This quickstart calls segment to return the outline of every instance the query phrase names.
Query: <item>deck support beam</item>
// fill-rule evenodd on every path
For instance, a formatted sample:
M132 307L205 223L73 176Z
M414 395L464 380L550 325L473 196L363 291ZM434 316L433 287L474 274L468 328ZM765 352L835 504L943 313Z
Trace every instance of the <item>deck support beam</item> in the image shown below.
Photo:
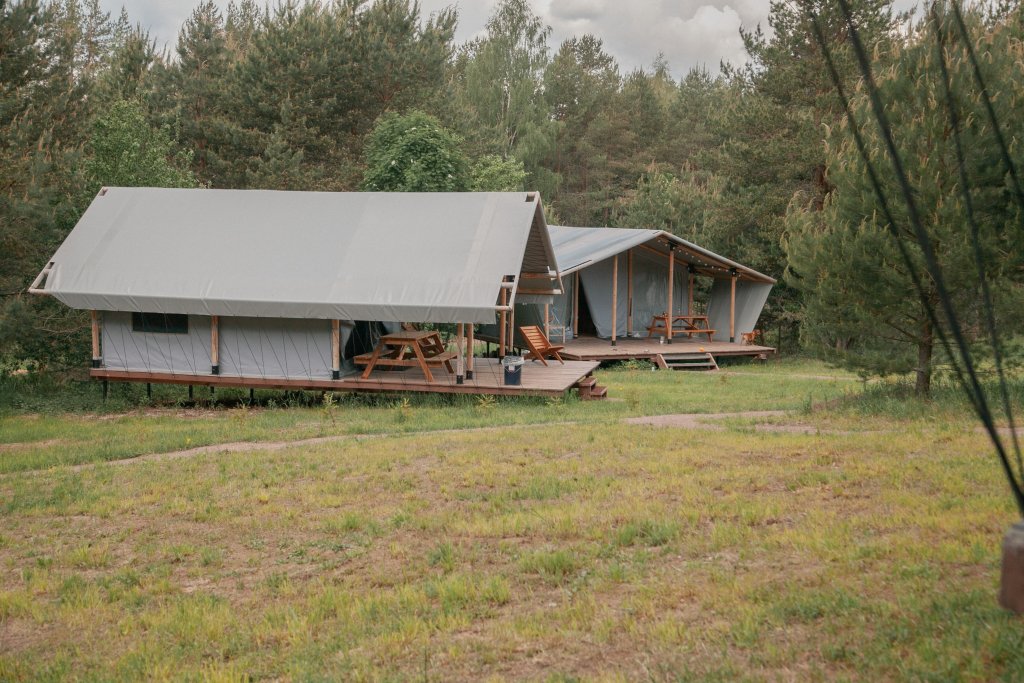
M93 368L100 368L102 365L102 361L100 339L100 326L99 313L95 310L91 310L91 331L92 341L92 362L91 364Z
M331 337L332 359L332 379L340 379L340 321L336 319L331 321Z
M668 262L668 278L666 332L666 343L671 344L672 340L674 308L673 300L674 290L674 266L675 262L674 245L669 245Z
M619 258L617 253L613 257L612 295L611 318L611 342L612 346L617 346L617 314L618 292L618 270Z
M219 361L219 316L213 315L211 318L211 375L219 375L220 370Z

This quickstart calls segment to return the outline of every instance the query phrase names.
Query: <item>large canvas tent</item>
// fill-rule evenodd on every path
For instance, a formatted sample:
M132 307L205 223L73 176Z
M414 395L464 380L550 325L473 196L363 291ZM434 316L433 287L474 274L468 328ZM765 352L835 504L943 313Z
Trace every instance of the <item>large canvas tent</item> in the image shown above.
M513 306L520 288L542 296L560 291L556 262L537 193L337 193L189 189L103 188L29 291L51 295L71 307L94 311L94 367L194 375L217 374L245 377L336 378L346 359L367 349L375 330L401 323L494 323L498 313Z
M733 341L754 330L775 279L665 231L615 228L548 226L564 285L562 293L539 303L525 302L516 307L516 324L554 325L567 338L588 334L611 339L645 335L653 317L671 310L677 315L707 314L714 341ZM710 294L705 299L698 293L698 278L711 278Z

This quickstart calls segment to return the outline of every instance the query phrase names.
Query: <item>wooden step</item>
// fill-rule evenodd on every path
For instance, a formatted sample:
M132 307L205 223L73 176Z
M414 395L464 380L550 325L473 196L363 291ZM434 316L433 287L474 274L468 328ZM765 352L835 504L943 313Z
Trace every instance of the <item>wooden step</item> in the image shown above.
M660 355L655 359L659 366L664 369L683 370L700 370L711 371L720 369L711 353L684 353L669 355L668 356Z
M591 375L580 380L577 384L579 398L582 400L595 400L604 399L607 394L607 387L598 385L595 377Z

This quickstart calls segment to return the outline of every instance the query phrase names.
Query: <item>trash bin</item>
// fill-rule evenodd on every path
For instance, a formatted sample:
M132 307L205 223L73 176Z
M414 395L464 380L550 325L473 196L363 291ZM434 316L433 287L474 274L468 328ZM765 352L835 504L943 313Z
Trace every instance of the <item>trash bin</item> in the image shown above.
M510 356L503 357L501 362L504 370L504 385L511 386L521 386L522 368L524 364L524 359L520 356Z

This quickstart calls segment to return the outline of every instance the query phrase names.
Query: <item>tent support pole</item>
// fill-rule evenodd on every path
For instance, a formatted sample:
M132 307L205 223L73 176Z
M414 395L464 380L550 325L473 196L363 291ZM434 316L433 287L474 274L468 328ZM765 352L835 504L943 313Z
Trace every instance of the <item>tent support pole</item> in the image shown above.
M219 375L219 316L215 315L211 317L211 374L215 375Z
M735 342L735 316L736 298L737 276L734 271L731 277L730 282L730 310L729 331L730 341L731 343Z
M500 297L501 301L501 308L499 326L499 342L498 357L503 358L506 354L507 309L507 289L502 288Z
M619 258L617 253L613 257L612 297L611 316L611 342L612 346L617 346L617 314L618 292L618 270Z
M464 384L464 364L463 347L465 332L465 327L464 323L458 323L456 330L456 352L457 356L456 363L456 384Z
M468 379L473 379L474 375L475 336L475 323L469 323L468 328L467 356L466 377Z
M627 337L632 337L633 333L633 249L627 251Z
M509 322L508 345L514 353L516 347L515 346L515 311L513 307L509 314Z
M693 307L695 276L692 267L688 267L688 300L687 315L694 315Z
M545 337L550 338L550 306L547 302L544 305L544 331Z
M93 368L100 368L102 364L102 360L100 344L100 323L98 311L91 309L91 325L92 347L92 362L91 364Z
M331 337L332 359L332 379L336 380L340 378L340 321L336 319L331 321Z
M675 245L669 245L668 268L668 285L667 300L666 323L666 343L671 344L672 340L674 308L673 302L674 288L674 266L675 260L674 253Z
M573 338L576 339L579 335L579 302L580 278L579 271L574 272L574 289L573 316Z

